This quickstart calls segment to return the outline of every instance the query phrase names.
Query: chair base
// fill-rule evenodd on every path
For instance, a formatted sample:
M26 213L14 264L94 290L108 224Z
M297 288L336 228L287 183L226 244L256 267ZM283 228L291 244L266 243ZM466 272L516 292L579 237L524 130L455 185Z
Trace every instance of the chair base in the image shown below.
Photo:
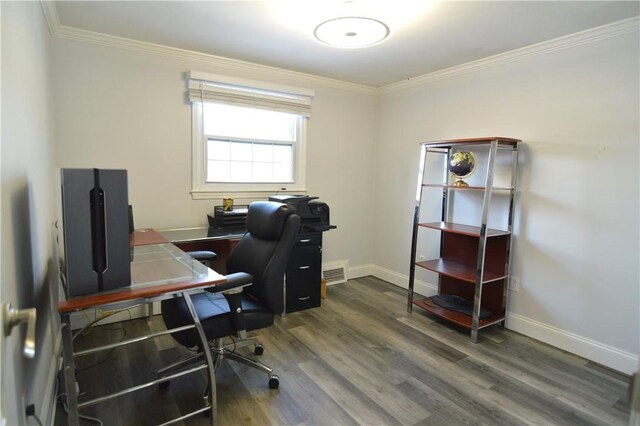
M225 345L222 337L209 342L214 364L214 370L217 370L224 358L228 359L258 370L267 374L269 378L269 388L274 389L279 388L279 377L273 373L273 369L262 363L244 356L237 353L236 350L244 347L253 345L255 354L260 356L263 352L263 347L255 338L251 338L237 341ZM159 378L167 376L171 371L184 368L199 361L203 362L203 354L200 350L197 354L178 361L157 371ZM169 384L169 380L158 385L162 388L166 388Z

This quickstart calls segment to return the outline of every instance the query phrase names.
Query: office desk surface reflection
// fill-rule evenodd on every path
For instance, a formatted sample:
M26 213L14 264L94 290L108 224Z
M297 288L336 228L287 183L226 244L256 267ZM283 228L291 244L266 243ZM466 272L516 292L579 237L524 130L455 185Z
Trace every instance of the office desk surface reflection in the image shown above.
M201 264L172 244L166 243L131 247L131 270L132 282L129 286L107 292L76 297L59 303L58 312L63 313L121 302L125 302L143 298L150 298L169 295L173 293L213 286L226 281L223 276Z

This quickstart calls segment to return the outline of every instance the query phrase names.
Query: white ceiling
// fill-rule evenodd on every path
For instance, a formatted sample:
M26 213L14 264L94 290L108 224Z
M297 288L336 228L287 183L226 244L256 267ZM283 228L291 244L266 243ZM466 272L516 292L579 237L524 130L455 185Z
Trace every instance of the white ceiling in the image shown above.
M533 44L640 15L640 1L453 1L428 2L424 0L273 0L259 1L56 1L60 25L271 66L376 87L396 82ZM381 44L361 49L336 49L321 44L314 39L312 33L315 26L327 18L355 14L382 19L391 27L391 37Z

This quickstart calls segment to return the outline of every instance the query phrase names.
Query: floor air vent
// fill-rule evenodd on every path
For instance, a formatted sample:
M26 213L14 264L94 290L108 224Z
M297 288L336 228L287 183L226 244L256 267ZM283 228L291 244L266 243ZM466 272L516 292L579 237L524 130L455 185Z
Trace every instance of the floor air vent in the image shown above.
M328 285L346 282L345 269L344 267L340 267L336 268L328 269L323 271L323 275Z

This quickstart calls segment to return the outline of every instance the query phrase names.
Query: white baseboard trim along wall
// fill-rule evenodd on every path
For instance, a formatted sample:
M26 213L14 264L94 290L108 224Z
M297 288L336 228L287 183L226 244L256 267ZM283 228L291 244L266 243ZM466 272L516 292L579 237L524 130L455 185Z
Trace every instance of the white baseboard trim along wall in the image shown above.
M639 360L638 355L624 351L540 322L517 314L508 313L506 324L507 328L540 341L616 370L626 374L631 374L636 372ZM406 289L408 288L408 276L373 264L354 266L349 268L349 278L357 278L370 275ZM430 296L437 294L437 285L416 280L414 291L423 295Z
M638 363L638 356L581 336L566 331L514 313L508 313L506 324L507 328L564 350L578 355L627 374L631 374L637 371Z
M54 424L57 407L57 395L63 391L59 391L60 387L64 385L61 383L57 383L58 372L61 368L62 346L62 337L59 332L55 337L53 354L49 366L48 377L46 387L46 391L43 398L43 406L40 411L43 415L43 424L52 425Z

